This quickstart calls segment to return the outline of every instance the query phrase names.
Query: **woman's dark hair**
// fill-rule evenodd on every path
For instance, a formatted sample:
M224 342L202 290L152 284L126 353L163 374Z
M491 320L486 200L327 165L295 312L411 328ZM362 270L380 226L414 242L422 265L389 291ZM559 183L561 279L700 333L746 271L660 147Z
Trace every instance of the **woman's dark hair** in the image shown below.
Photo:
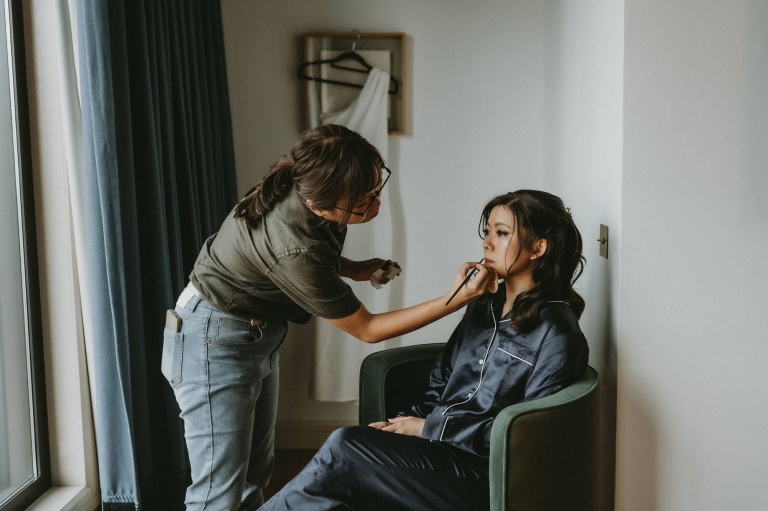
M322 125L305 133L298 143L272 166L266 176L244 195L235 208L235 218L243 218L252 229L256 228L264 215L285 198L290 191L295 188L304 201L311 201L313 207L329 210L339 204L342 209L350 211L367 195L381 186L381 169L384 163L377 149L359 134L341 125ZM339 223L342 228L348 222L350 215L347 211Z
M498 206L506 208L514 217L514 230L518 237L520 247L512 267L524 250L532 252L534 243L540 239L547 239L546 253L535 259L532 274L535 287L516 296L511 312L511 326L520 332L528 332L541 322L539 311L548 301L566 301L579 319L585 307L584 299L573 289L573 285L583 272L585 261L582 251L582 238L570 214L559 197L546 192L534 190L518 190L492 199L483 209L479 229L481 237L493 209Z

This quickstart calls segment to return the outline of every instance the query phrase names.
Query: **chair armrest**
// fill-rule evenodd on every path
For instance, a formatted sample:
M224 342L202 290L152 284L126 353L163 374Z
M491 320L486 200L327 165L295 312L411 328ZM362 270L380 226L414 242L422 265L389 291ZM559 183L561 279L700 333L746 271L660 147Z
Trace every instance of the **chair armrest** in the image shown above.
M495 511L508 509L589 511L596 510L598 410L598 376L594 368L588 367L581 378L568 387L548 397L507 407L498 414L492 427L489 466L489 477L491 496L491 509Z
M401 395L403 389L397 389L397 382L408 379L409 383L407 391L411 396L420 395L426 390L429 374L428 368L425 376L422 372L425 367L430 368L444 348L445 343L435 343L389 349L372 354L365 358L361 365L360 379L359 424L364 425L387 419L387 412L391 412L397 401L413 403Z

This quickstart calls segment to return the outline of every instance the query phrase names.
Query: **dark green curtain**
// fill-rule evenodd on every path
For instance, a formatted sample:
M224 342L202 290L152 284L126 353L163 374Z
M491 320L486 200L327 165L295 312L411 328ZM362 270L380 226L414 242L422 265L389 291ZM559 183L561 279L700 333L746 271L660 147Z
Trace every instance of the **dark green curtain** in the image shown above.
M92 287L95 369L95 419L103 510L181 510L188 479L183 429L175 399L160 370L165 313L186 284L187 278L204 239L216 231L236 200L235 171L220 6L218 0L78 0L79 51L89 249Z

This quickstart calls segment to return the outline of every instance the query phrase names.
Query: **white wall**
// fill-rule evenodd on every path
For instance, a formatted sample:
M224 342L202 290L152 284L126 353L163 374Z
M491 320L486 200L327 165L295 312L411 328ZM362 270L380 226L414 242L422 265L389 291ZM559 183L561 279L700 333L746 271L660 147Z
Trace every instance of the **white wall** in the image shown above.
M269 164L296 142L303 128L303 83L294 76L302 57L301 34L311 31L400 31L407 34L407 135L390 137L389 165L394 173L387 192L403 211L403 217L394 219L394 230L402 240L393 254L370 254L394 258L404 265L404 275L392 284L403 287L404 305L414 304L445 294L460 263L481 257L481 242L476 233L479 214L486 201L495 195L524 187L540 188L543 163L542 3L538 1L428 1L392 0L366 3L355 0L261 2L224 0L222 6L239 188L242 193L264 174ZM355 405L313 402L307 398L311 344L307 338L312 326L294 328L281 351L281 386L278 420L357 420ZM404 338L406 344L445 340L461 318L456 314Z
M616 366L619 299L618 293L621 229L622 103L623 88L624 28L623 2L614 0L558 0L545 2L544 19L544 84L545 89L544 168L543 188L560 196L570 208L583 237L586 268L576 287L585 299L587 305L580 324L590 344L590 364L598 370L601 380L601 403L600 510L613 509L616 412ZM609 226L609 260L599 256L599 227L601 223Z
M768 379L765 372L768 365L768 272L765 261L768 245L768 4L762 0L661 1L625 0L624 152L618 379L617 510L706 511L766 509L768 462Z
M408 34L408 136L391 138L390 161L396 177L390 192L406 213L396 226L404 241L396 256L407 267L402 284L407 305L441 294L459 262L477 257L476 219L484 200L499 192L524 187L546 188L564 197L584 235L588 267L579 285L588 303L582 322L592 348L591 363L601 371L604 398L601 509L610 509L611 403L617 398L616 510L763 510L768 493L762 480L768 471L768 411L767 344L768 274L761 255L768 253L768 22L768 4L760 0L587 1L465 2L459 0L363 2L349 0L264 2L224 0L223 6L239 183L243 192L296 140L302 128L302 84L293 76L301 55L300 35L307 31L402 31ZM354 420L354 407L311 402L307 398L309 362L301 329L295 329L283 352L280 420ZM406 338L407 343L444 339L459 319L453 316ZM597 224L606 223L611 229L610 260L597 257Z

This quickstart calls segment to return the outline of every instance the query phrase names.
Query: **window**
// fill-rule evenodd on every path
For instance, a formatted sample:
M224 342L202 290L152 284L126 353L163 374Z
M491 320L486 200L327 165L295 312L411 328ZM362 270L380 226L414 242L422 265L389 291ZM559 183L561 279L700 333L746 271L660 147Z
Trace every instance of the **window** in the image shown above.
M24 57L21 0L0 0L2 11L0 15L0 241L0 362L0 511L13 511L25 508L50 487L50 472L40 318L40 300L38 283L34 211Z

